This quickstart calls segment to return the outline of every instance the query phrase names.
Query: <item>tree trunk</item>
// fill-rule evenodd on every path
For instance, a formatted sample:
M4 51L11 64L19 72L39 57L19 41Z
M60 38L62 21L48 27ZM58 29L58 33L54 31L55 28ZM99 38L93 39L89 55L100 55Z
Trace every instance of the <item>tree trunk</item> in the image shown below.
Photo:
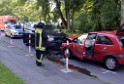
M124 24L124 0L121 0L121 25Z
M55 0L57 5L57 9L62 21L62 25L61 23L62 27L67 28L67 23L64 17L60 8L60 4L61 2L57 0Z
M73 8L72 15L72 32L74 32L74 10Z
M65 0L65 8L67 21L67 30L70 31L70 19L69 6L69 0Z
M97 22L96 25L96 30L98 31L102 31L101 23L99 22Z
M65 28L67 28L67 23L64 17L63 16L62 11L61 13L61 9L59 13L60 13L60 15L62 22L62 26Z

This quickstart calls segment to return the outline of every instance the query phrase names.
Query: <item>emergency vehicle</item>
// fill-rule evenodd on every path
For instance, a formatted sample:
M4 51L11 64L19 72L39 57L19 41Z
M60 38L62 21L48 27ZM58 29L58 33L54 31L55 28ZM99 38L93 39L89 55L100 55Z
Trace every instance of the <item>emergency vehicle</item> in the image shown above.
M0 16L0 30L4 30L6 28L6 24L9 23L15 23L17 20L18 19L14 16Z

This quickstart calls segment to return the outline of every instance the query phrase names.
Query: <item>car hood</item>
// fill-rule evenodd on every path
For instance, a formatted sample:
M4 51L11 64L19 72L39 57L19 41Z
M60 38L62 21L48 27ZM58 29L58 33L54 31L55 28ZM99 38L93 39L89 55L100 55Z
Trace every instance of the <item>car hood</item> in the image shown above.
M68 36L65 38L69 38L67 39L72 40L78 37L79 36Z

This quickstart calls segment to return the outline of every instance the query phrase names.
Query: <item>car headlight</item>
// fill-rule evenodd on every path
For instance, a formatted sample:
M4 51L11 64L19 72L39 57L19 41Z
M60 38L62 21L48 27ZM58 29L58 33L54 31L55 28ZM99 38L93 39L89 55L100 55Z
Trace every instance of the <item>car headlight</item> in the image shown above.
M48 35L48 41L53 41L54 40L54 36Z

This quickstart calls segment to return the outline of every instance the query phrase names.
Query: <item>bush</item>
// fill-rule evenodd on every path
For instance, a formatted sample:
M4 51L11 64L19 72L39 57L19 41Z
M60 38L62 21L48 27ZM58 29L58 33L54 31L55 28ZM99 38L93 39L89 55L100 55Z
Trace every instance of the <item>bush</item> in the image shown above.
M83 32L87 32L94 31L93 23L89 20L88 21L88 17L89 16L82 14L75 20L74 25L74 29L75 31L78 30L78 32L82 33Z

